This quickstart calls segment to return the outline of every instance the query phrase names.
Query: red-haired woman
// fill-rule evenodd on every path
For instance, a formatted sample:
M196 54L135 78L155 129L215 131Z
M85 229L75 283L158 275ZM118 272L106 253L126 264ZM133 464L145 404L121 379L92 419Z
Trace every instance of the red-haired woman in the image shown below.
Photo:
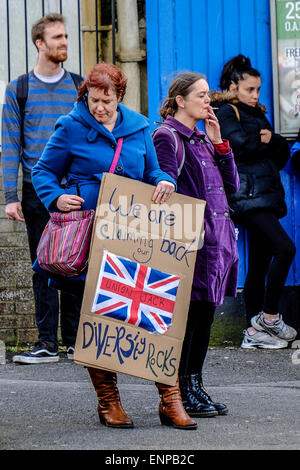
M156 186L152 199L155 203L166 202L175 188L174 180L160 169L149 129L148 119L121 104L126 90L127 79L119 68L111 64L101 63L94 66L79 90L77 103L69 114L60 118L57 122L55 131L45 148L44 153L32 172L32 179L36 192L48 210L56 210L65 211L95 209L103 172L108 172L113 158L118 139L124 139L120 156L115 172L119 175L148 183ZM133 424L122 408L118 391L116 374L111 372L89 367L89 373L98 397L98 411L101 423L111 427L132 428ZM195 429L198 425L188 416L183 407L178 384L173 387L157 384L161 398L160 409L161 422L183 429ZM62 188L60 182L66 177L66 188ZM80 190L80 197L77 193L77 186Z

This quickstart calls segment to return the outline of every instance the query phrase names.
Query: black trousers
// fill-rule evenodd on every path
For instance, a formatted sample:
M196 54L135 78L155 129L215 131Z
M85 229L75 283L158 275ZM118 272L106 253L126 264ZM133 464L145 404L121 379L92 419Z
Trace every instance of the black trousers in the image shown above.
M59 296L57 290L48 286L48 279L37 273L33 273L33 286L35 305L36 322L40 341L50 341L58 344L59 306ZM37 247L43 230L49 219L49 213L39 199L36 194L32 184L24 182L22 196L22 209L26 225L32 264L35 260ZM61 318L61 333L63 344L70 346L75 344L76 337L80 314L81 298L75 293L69 293L61 292L60 300Z
M185 337L183 343L181 358L179 368L179 376L199 373L202 377L202 370L208 348L210 338L211 326L213 322L215 310L215 307L212 303L204 301L192 301L190 305L187 322Z
M244 287L244 295L246 310L247 326L251 325L250 321L251 317L263 310L264 312L275 316L278 312L280 298L288 273L296 251L295 245L282 227L279 221L273 212L266 210L256 210L244 214L240 220L241 225L247 229L249 237L248 264L248 270Z

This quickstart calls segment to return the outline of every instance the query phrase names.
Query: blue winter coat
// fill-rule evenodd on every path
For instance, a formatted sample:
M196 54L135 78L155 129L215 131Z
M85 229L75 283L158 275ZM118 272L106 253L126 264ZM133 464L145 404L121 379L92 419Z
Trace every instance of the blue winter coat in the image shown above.
M56 210L55 203L56 199L63 194L77 194L76 184L78 184L81 196L84 200L82 209L90 209L96 207L101 180L103 172L108 172L113 158L118 138L123 137L124 141L115 174L145 182L152 185L157 185L159 181L166 180L175 184L174 180L160 169L149 129L148 119L142 115L121 104L118 105L118 116L115 127L112 132L96 121L89 111L85 101L79 101L68 115L63 116L57 121L54 132L48 142L40 159L32 171L32 182L39 197L48 210ZM61 186L61 181L66 181L66 189Z
M178 163L175 150L174 139L170 132L162 128L154 134L154 141L160 165L163 169L177 181L178 193L198 198L207 201L204 215L205 231L204 246L197 254L191 297L191 301L200 301L204 300L212 303L216 306L223 304L224 296L236 296L238 269L238 255L234 227L230 215L226 194L236 192L239 187L239 179L233 155L231 151L226 154L218 154L206 134L196 128L193 130L187 127L169 115L164 123L176 130L185 147L185 161L180 175L177 179Z

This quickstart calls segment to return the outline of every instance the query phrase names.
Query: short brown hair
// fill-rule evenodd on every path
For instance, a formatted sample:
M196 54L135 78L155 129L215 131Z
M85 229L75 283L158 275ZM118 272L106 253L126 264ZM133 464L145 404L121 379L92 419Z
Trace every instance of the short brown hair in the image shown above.
M44 40L44 33L45 27L51 24L58 22L65 24L65 19L62 14L56 13L50 13L36 21L33 25L31 31L31 36L33 44L36 45L36 41L39 39Z
M200 73L194 72L183 72L174 78L170 85L167 98L163 101L160 113L163 120L169 115L174 116L178 108L176 98L179 95L185 97L191 92L191 88L194 83L199 80L202 79L206 80L206 76Z
M84 95L88 93L88 89L94 87L100 89L104 89L104 93L108 93L109 88L111 88L116 92L117 98L121 101L125 95L127 84L127 78L123 72L120 68L112 64L104 62L100 62L94 66L88 75L86 79L80 87L78 93L78 102L82 99Z

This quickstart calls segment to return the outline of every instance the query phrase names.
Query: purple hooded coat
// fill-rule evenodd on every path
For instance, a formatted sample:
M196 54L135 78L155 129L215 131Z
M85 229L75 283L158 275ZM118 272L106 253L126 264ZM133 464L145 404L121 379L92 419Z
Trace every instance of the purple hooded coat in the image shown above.
M239 179L232 152L224 154L218 153L205 133L200 131L196 127L193 131L169 115L163 123L178 131L177 132L185 146L185 161L179 177L177 176L178 166L173 135L167 129L161 128L155 132L153 139L161 169L170 175L177 183L177 192L182 194L201 199L206 201L206 207L204 216L205 230L204 246L197 254L191 297L191 301L208 301L217 306L222 304L225 296L236 296L238 269L238 255L233 222L230 217L226 194L238 191L239 187Z

